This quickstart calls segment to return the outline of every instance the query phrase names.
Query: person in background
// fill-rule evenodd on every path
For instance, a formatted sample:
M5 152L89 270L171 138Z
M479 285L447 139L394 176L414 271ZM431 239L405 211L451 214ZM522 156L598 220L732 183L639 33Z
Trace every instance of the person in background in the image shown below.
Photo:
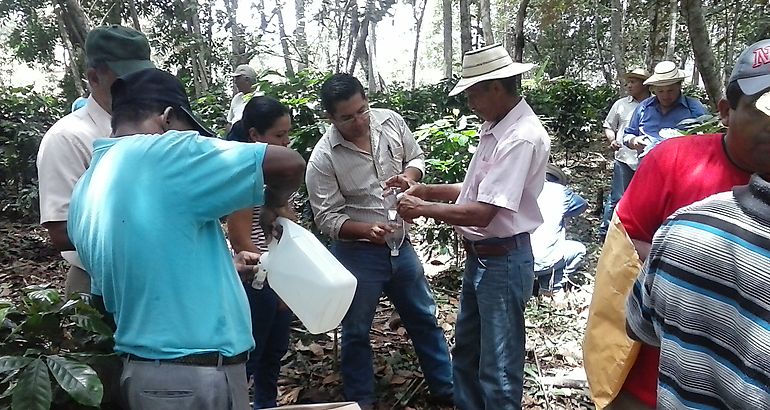
M609 144L610 148L614 150L614 162L610 194L605 202L602 222L599 231L600 241L604 240L610 220L616 206L626 189L638 165L638 152L624 145L623 141L624 131L628 126L637 107L641 102L650 97L649 87L642 83L650 77L648 71L639 67L625 74L627 96L618 99L612 106L603 123L604 132Z
M387 225L388 217L383 205L384 184L388 178L398 175L411 181L421 180L424 170L424 155L403 118L393 111L370 107L364 89L359 80L348 74L335 74L321 86L321 102L332 125L313 149L308 165L306 181L309 198L319 230L332 238L332 253L358 280L354 298L342 324L341 368L344 394L347 400L356 401L365 409L372 409L376 401L374 372L370 336L373 318L381 296L384 292L396 308L411 339L434 404L452 404L452 377L449 353L445 337L435 315L437 307L421 262L409 239L405 239L394 257L384 239L392 229Z
M67 218L73 187L88 167L91 159L95 139L108 137L111 132L111 104L112 100L110 88L116 78L142 69L154 67L150 59L150 45L144 34L131 28L114 25L93 28L86 37L85 52L87 68L86 75L91 93L84 108L72 112L55 123L43 136L37 156L41 224L46 228L54 246L70 265L65 282L65 293L70 294L75 292L86 293L90 291L90 280L68 235Z
M464 92L470 109L484 120L479 133L479 145L471 161L463 184L424 185L399 177L387 182L408 189L399 202L398 212L407 220L422 216L436 219L455 226L456 231L461 234L467 255L453 349L453 372L457 407L464 410L499 410L520 409L523 391L526 332L524 310L533 290L534 274L530 235L543 221L537 201L543 187L550 148L550 139L539 118L517 91L517 77L535 66L514 62L501 44L497 44L467 52L463 59L462 76L449 95L454 95Z
M236 92L231 101L229 109L226 116L227 124L226 135L225 139L230 140L244 142L248 142L248 136L245 130L239 122L241 120L245 106L248 101L254 94L256 86L257 73L252 67L247 64L238 65L231 75L235 86Z
M260 220L266 232L272 232L272 223L303 180L304 161L299 154L285 147L220 141L193 115L182 83L175 76L157 69L146 69L118 79L112 86L113 138L95 141L93 162L75 187L68 222L69 234L91 277L91 297L116 324L114 349L123 359L121 386L130 409L245 409L249 407L245 365L248 353L254 346L247 298L234 264L218 219L240 209L264 204Z
M536 285L539 290L537 294L551 296L557 296L563 289L562 281L565 276L569 277L581 268L586 252L586 246L576 240L566 240L566 223L568 218L576 217L585 211L588 205L584 199L567 187L568 179L562 170L553 164L548 164L546 168L546 181L537 201L544 221L531 235L532 250L534 258L535 276L537 280Z
M288 349L292 313L271 288L268 282L264 283L262 289L252 288L253 273L249 271L247 275L241 275L251 311L252 332L256 345L246 364L247 377L254 377L254 409L276 407L277 385L282 359ZM290 144L289 133L291 126L290 109L273 98L265 96L253 97L246 105L241 120L250 142L286 147ZM266 236L260 225L260 206L237 211L227 217L228 238L235 253L246 251L259 255L267 250Z
M664 129L677 129L682 120L695 119L708 113L707 109L696 99L685 96L682 92L682 84L687 75L671 61L662 61L655 66L654 73L642 84L649 86L655 95L641 102L634 112L628 126L624 131L623 142L626 146L639 152L641 158L664 138L659 132Z
M659 369L666 371L660 377L671 377L669 363L662 364L659 350L655 345L641 344L629 338L626 331L626 302L641 269L641 265L648 257L654 234L675 211L709 196L748 183L751 173L766 170L770 161L770 124L756 104L770 88L770 60L759 59L770 49L770 38L747 47L738 58L728 82L726 97L718 103L722 123L728 127L725 134L686 136L663 141L644 158L616 210L598 264L595 286L590 308L584 344L584 364L593 399L598 409L626 410L668 408L667 402L657 402ZM703 408L696 400L695 408Z

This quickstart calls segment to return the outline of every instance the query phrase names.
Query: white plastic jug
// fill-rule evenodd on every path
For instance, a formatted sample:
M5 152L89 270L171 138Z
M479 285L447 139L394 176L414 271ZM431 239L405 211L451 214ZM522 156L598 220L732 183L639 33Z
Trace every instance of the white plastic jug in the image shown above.
M276 220L283 230L280 240L273 240L269 243L266 257L261 259L260 263L266 272L269 285L302 322L310 333L317 334L329 331L337 327L345 315L353 299L357 283L356 279L327 249L313 234L290 220L281 217Z

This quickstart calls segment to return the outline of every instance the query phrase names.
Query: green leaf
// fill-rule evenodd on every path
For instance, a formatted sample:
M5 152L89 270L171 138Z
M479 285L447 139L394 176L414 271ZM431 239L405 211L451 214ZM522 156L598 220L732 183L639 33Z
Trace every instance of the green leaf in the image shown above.
M103 386L96 372L88 365L54 355L47 357L47 361L48 367L61 387L75 400L82 405L98 407L102 400L103 396Z
M2 356L0 359L0 373L4 373L15 370L20 369L26 366L35 359L27 357L19 356Z
M113 334L112 330L101 319L90 316L77 314L78 315L71 315L70 317L73 322L79 327L85 330L99 334L105 336L112 336Z
M8 313L11 309L11 307L2 307L4 308L0 308L0 326L2 326Z
M16 386L13 390L11 408L13 410L47 410L51 407L52 395L51 384L48 369L44 362L38 358L28 365L20 375Z

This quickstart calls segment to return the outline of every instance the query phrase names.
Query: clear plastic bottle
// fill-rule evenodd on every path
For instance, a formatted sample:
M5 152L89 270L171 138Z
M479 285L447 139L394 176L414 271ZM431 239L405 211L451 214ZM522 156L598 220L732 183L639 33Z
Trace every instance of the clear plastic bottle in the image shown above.
M399 250L405 238L405 231L404 222L398 214L397 209L398 200L400 196L400 190L397 188L390 188L383 193L383 202L386 213L386 223L394 231L385 235L385 240L391 250L391 256L399 256Z

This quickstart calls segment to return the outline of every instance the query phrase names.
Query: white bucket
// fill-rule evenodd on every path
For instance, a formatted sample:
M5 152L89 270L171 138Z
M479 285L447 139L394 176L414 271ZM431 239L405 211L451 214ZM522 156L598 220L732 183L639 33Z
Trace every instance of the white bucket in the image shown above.
M302 322L310 333L317 334L327 332L337 327L345 315L353 299L358 281L327 249L312 233L286 218L278 218L277 222L283 229L280 241L272 240L268 246L268 256L260 262L266 271L269 285Z

